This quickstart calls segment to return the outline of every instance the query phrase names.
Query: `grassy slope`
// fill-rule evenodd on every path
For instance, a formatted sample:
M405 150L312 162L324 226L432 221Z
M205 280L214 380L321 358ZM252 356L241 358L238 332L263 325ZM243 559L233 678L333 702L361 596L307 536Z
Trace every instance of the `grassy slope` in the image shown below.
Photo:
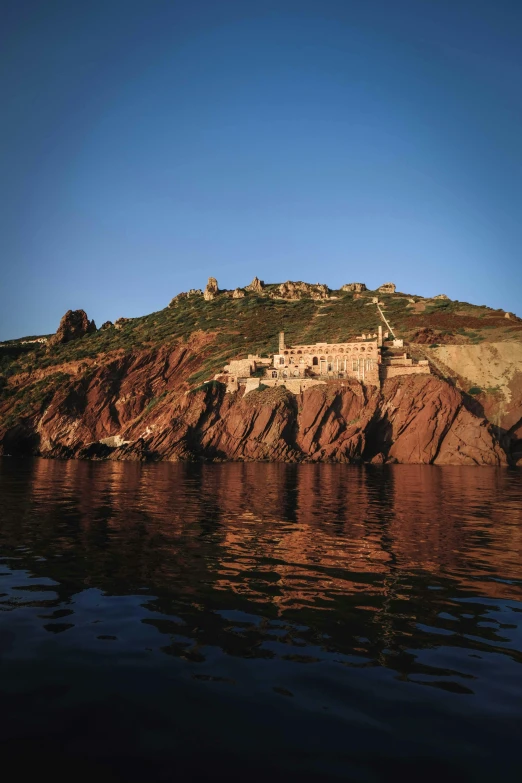
M204 350L200 367L188 380L195 386L218 372L229 359L249 353L267 354L276 350L279 330L285 330L287 344L346 341L365 331L376 331L379 321L375 305L371 304L372 292L365 292L363 298L355 298L352 293L332 292L338 299L322 301L306 298L296 301L274 299L250 293L244 298L235 300L220 294L215 300L206 302L201 296L178 300L175 306L129 321L119 330L113 328L98 332L68 344L56 346L49 352L44 346L12 345L0 344L0 403L9 401L9 425L39 402L43 404L60 384L68 382L60 367L68 362L95 359L102 363L105 355L118 351L126 353L161 345L185 342L190 346L191 335L197 332L213 333L216 337ZM468 343L522 340L522 321L505 319L503 311L450 300L424 300L404 294L380 295L386 316L398 335L409 341L421 329L429 328L433 333L430 341ZM49 377L18 389L8 388L7 379L15 374L47 368Z

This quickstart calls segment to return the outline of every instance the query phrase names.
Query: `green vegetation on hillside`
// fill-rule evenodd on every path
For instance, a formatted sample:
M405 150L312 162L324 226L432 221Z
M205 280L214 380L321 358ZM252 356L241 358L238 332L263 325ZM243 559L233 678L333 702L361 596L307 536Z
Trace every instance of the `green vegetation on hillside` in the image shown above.
M334 299L320 300L305 298L297 300L274 299L249 292L245 298L233 299L223 294L208 302L199 296L179 299L173 307L125 322L120 329L108 328L69 343L55 346L49 350L45 346L0 344L0 375L4 380L18 372L61 365L68 362L95 359L118 350L126 353L162 345L174 345L184 340L190 348L191 336L198 332L212 333L215 337L199 354L203 361L199 369L190 379L191 383L201 383L220 370L228 360L251 353L268 354L277 350L278 334L283 329L288 344L347 341L363 332L375 332L381 320L372 299L376 292L368 291L362 296L333 290ZM512 339L521 336L522 324L517 320L506 320L503 312L452 300L426 300L406 294L379 294L385 315L398 336L414 341L420 331L429 329L431 343L449 342L454 335L461 342L477 342L487 339ZM267 292L276 288L275 284L266 288Z

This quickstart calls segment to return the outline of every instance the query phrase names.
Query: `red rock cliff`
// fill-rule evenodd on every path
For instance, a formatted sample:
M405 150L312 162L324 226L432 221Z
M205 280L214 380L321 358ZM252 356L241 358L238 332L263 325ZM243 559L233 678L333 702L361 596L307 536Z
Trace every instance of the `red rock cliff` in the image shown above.
M183 345L119 357L81 377L62 384L31 413L0 429L0 454L36 453L45 456L108 459L341 461L495 465L507 464L506 454L499 443L495 430L486 420L467 408L464 397L454 387L434 376L412 376L386 381L381 390L355 382L317 386L296 397L281 387L231 395L218 383L205 384L201 389L188 393L185 381L197 360Z

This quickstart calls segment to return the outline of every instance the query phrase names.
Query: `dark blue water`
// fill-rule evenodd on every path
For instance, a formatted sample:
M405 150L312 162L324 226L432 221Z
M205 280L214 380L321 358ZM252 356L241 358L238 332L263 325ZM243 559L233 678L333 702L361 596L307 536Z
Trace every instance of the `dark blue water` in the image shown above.
M522 473L487 468L385 467L242 464L202 465L19 461L0 459L0 755L3 771L12 765L18 779L30 772L54 780L93 781L440 781L518 780L522 774Z

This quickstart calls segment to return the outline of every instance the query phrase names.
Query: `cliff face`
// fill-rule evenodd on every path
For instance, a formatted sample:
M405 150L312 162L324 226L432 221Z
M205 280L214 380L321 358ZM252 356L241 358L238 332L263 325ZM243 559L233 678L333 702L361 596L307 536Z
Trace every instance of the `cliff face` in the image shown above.
M475 396L482 406L486 417L504 430L514 443L515 451L522 451L522 342L502 342L484 343L477 345L447 345L441 346L433 351L434 356L460 380L463 387L474 386L477 392Z
M466 407L465 398L454 387L434 376L413 376L388 380L381 390L353 381L314 387L296 397L281 387L248 393L224 394L224 385L214 382L188 393L185 380L197 366L196 354L181 345L173 349L165 347L119 357L47 389L46 397L34 404L31 412L0 427L0 454L39 454L52 457L106 459L341 461L495 465L507 464L506 454L498 442L496 431L484 418Z

